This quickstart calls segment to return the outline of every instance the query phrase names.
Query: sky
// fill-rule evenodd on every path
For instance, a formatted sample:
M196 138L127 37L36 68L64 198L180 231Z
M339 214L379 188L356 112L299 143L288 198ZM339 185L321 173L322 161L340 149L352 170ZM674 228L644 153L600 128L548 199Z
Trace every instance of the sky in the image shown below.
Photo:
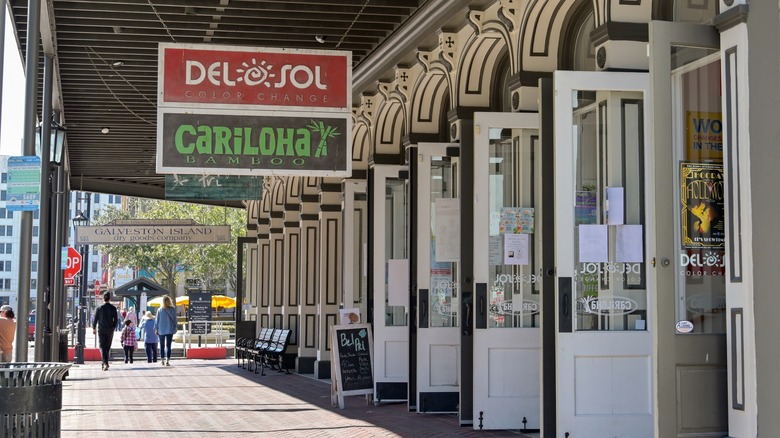
M2 110L0 122L0 155L8 155L15 156L22 155L22 141L24 118L24 94L25 90L24 71L9 15L6 11L5 40L3 71Z

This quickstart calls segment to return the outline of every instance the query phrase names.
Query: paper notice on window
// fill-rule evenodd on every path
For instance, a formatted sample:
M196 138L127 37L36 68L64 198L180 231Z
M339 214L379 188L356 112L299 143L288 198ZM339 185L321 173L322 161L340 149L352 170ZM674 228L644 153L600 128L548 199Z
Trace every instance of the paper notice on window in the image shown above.
M529 262L529 234L504 234L504 265L527 265Z
M642 225L616 225L615 262L644 262L644 253L642 233L643 229Z
M592 262L605 263L609 261L608 236L608 225L578 225L579 235L579 263Z
M498 266L502 265L504 260L503 253L503 242L504 238L502 234L497 236L490 236L489 239L488 257L490 266Z
M617 187L613 188L606 188L607 225L620 225L624 224L624 189L621 187Z
M409 287L409 266L408 259L392 259L388 261L388 275L387 279L388 287L388 305L393 306L404 306L408 305Z
M460 203L458 198L437 198L435 202L435 262L455 262L459 261L460 249Z

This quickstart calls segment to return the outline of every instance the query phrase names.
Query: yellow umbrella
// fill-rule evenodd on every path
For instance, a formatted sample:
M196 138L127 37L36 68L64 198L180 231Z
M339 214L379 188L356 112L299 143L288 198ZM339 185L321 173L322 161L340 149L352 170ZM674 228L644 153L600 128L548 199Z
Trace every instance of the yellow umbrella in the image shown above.
M230 297L223 295L212 295L212 307L231 308L236 307L236 302L235 298Z
M212 295L212 307L231 308L236 307L236 302L234 298L223 295ZM147 301L147 306L158 307L162 306L164 295ZM176 298L176 306L182 305L189 306L189 296L181 296Z
M147 305L155 307L161 307L165 296L160 296L151 300L147 301ZM176 297L176 306L183 305L189 305L189 298L186 296Z
M147 306L157 307L161 307L163 302L164 296L160 296L155 298L148 301L147 302Z

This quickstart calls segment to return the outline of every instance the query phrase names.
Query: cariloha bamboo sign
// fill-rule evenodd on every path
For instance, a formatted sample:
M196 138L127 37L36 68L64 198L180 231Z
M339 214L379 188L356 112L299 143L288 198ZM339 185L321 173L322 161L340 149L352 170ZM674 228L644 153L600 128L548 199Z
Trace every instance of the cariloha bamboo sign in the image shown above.
M158 148L158 171L162 173L174 172L183 173L218 173L230 175L303 174L335 175L348 172L348 157L347 140L350 132L346 118L335 116L304 116L294 113L281 115L217 114L202 114L167 112L162 115L161 134L161 143Z

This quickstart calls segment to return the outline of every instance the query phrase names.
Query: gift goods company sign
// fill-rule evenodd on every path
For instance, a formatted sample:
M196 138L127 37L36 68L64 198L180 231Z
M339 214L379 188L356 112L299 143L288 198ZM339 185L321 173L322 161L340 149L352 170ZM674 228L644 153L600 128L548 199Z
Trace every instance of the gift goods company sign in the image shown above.
M209 45L174 44L159 44L158 55L158 106L157 173L193 173L235 175L277 175L351 176L351 53L347 51L305 50Z

